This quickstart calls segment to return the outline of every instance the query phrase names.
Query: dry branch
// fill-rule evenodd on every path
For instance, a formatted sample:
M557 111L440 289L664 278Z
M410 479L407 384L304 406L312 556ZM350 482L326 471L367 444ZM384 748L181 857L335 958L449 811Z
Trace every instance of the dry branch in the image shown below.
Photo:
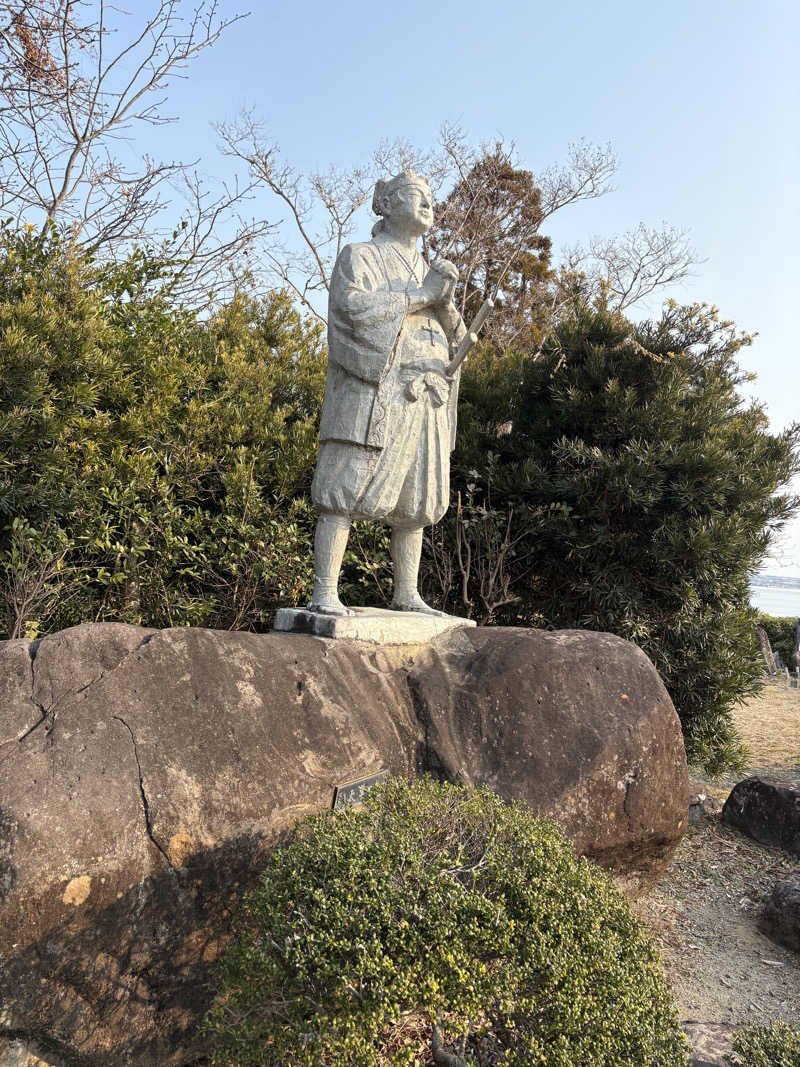
M0 113L0 209L17 221L43 229L51 222L70 232L78 245L105 261L124 256L133 241L154 245L167 240L176 223L173 217L168 229L158 223L171 208L176 185L190 193L185 197L179 272L184 297L196 296L212 277L217 285L226 279L237 256L266 230L265 224L248 223L237 216L252 190L246 186L209 195L198 191L190 163L142 158L138 165L124 165L113 148L136 124L158 125L175 121L163 111L169 82L185 75L187 65L244 15L220 16L218 0L204 0L193 10L182 0L158 0L151 15L126 40L114 46L119 12L103 0L13 0L5 6L5 21L0 24ZM235 236L222 241L214 238L224 217L226 229L233 225Z

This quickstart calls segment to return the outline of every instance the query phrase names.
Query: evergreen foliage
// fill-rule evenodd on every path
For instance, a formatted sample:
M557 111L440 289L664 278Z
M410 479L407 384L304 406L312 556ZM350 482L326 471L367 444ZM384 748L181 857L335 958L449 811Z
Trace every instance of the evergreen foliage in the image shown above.
M283 294L258 304L239 298L204 322L176 306L149 284L160 268L138 252L118 268L100 270L51 231L43 235L4 231L0 253L0 495L0 559L6 632L32 636L83 621L107 619L156 626L192 624L223 628L266 628L279 598L292 603L305 595L311 579L313 518L307 494L316 454L316 433L324 380L324 349L319 326L303 323Z
M541 190L530 171L514 167L501 145L496 145L493 151L488 151L456 182L443 203L437 205L434 225L427 238L430 257L445 257L458 267L460 276L456 289L456 303L467 322L473 318L484 300L490 297L495 301L495 309L487 327L497 340L511 337L540 338L546 326L553 293L550 264L551 240L538 232L546 212Z
M510 522L504 566L515 601L493 614L496 620L610 631L637 642L657 665L681 717L690 755L712 770L735 764L739 755L730 715L734 704L754 691L762 671L751 639L755 614L749 606L748 578L767 551L772 531L798 504L781 490L799 467L800 425L778 435L769 433L765 413L756 405L746 406L736 390L744 379L735 355L748 340L706 306L667 306L661 320L635 327L620 315L578 300L537 358L504 356L491 387L492 352L481 352L466 376L455 484L470 505L472 526ZM482 604L477 572L470 575L469 600L474 611Z
M244 901L242 927L220 965L220 994L206 1021L214 1064L348 1067L413 1064L433 1050L436 1062L471 1067L494 1064L564 1067L568 1064L684 1066L686 1045L653 946L624 898L597 869L578 857L550 823L535 819L523 805L508 806L489 791L470 792L445 783L394 780L371 792L363 809L317 815L299 824L289 842L272 853L260 887Z
M726 1057L726 1063L733 1067L800 1067L800 1031L782 1022L774 1022L768 1025L754 1025L746 1027L735 1034L733 1044L733 1054Z

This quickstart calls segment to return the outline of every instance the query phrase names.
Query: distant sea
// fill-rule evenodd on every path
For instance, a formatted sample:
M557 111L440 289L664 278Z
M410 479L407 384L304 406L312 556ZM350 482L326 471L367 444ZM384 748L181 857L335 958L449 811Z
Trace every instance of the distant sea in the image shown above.
M756 584L757 579L750 582L750 598L752 606L764 613L778 617L789 617L800 618L800 585L783 586L777 585L764 585Z

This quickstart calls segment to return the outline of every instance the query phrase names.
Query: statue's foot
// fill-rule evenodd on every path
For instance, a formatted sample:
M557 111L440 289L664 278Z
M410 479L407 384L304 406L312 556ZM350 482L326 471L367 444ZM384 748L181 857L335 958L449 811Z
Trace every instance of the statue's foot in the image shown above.
M390 606L391 610L410 612L416 612L436 616L445 616L448 614L433 608L424 601L417 592L409 597L394 598Z
M331 596L329 597L321 598L314 602L313 601L308 604L308 610L321 614L336 616L352 616L356 613L345 606L341 601L338 596Z

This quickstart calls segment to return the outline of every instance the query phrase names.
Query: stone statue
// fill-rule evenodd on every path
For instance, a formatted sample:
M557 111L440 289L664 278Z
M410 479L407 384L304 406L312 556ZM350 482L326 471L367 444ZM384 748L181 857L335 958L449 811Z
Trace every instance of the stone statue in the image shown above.
M428 180L406 170L390 180L376 183L372 209L380 216L370 241L345 246L336 261L330 285L328 328L328 369L320 432L320 450L311 494L320 514L315 537L315 583L309 610L330 615L351 615L338 597L338 579L352 519L370 518L390 525L394 583L393 610L439 614L421 599L417 586L424 527L440 520L448 507L450 451L454 445L460 360L453 356L476 338L468 333L452 299L459 273L446 260L427 265L416 245L433 222L432 201Z

